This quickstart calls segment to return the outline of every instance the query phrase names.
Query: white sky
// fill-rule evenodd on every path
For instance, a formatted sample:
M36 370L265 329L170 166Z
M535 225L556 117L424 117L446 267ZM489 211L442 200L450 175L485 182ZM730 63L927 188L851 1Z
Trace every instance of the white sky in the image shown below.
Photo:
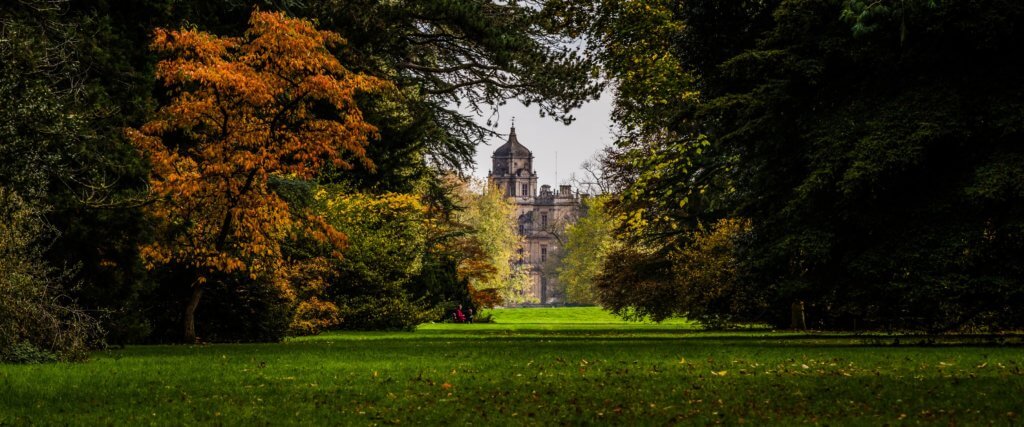
M492 138L487 145L478 146L475 158L476 166L473 176L485 178L491 168L491 156L494 150L506 142L510 126L514 117L518 141L531 150L534 156L534 168L538 175L538 185L551 185L568 184L571 173L576 172L579 176L580 164L614 141L610 116L612 100L612 94L606 91L598 101L590 102L571 114L577 119L571 124L567 126L549 117L540 117L536 107L525 107L517 101L510 101L507 105L500 107L497 117L498 127L495 129L503 135L499 138ZM478 123L484 123L488 117L477 117Z

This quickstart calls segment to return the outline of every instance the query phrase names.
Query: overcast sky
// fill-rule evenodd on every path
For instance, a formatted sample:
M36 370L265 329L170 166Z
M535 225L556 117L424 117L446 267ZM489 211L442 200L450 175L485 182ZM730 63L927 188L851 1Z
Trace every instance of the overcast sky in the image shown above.
M508 104L499 108L498 123L496 130L504 135L499 138L492 138L487 145L477 146L475 176L485 178L492 166L491 159L494 150L505 143L514 116L518 141L531 150L534 156L534 168L538 175L538 184L555 186L568 183L571 173L580 171L580 164L591 157L613 141L610 117L612 94L605 92L600 100L589 103L573 113L576 119L572 124L567 126L548 117L540 118L536 107L525 107L517 101L512 101ZM477 122L484 123L487 117L480 117Z

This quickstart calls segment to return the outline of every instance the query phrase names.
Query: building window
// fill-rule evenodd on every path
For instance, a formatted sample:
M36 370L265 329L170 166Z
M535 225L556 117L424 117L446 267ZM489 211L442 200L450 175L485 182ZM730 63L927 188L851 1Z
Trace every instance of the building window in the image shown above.
M542 245L541 248L541 262L546 262L547 258L547 247L544 245Z
M529 184L522 184L522 196L524 196L524 197L529 195Z
M548 218L546 213L542 213L541 216L541 226L544 230L545 229L548 227Z
M509 196L513 196L512 197L516 196L515 192L515 188L514 184L512 184L508 186L509 192Z

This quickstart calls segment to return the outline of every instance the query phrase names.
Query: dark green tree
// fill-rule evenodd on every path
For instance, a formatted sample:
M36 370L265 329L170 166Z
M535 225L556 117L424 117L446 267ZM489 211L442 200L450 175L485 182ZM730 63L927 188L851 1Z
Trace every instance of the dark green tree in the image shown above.
M0 107L0 184L18 193L30 204L46 212L46 221L56 229L56 240L43 254L53 265L76 265L74 282L81 282L76 295L83 306L110 320L106 328L116 336L137 333L142 322L135 316L128 316L129 307L138 294L140 283L134 247L142 232L137 213L127 204L125 191L140 187L131 177L141 169L132 152L119 139L121 120L116 108L110 104L103 88L94 81L89 62L87 33L88 19L69 13L69 4L58 1L17 1L0 6L0 97L4 101Z
M635 219L624 224L637 240L656 243L667 254L689 244L681 235L697 221L735 215L753 220L753 234L739 249L743 284L766 301L767 310L746 312L742 318L787 325L790 303L805 300L809 325L826 328L915 328L936 330L1015 327L1024 324L1024 274L1018 261L1024 254L1024 157L1021 146L1024 73L1019 19L1024 18L1024 4L998 0L967 2L915 0L870 2L788 0L666 3L654 2L666 13L665 26L678 23L673 37L659 38L654 53L673 55L688 77L673 83L674 93L692 96L682 102L668 102L662 107L644 91L619 91L620 119L643 132L626 133L613 154L610 169L628 187L620 199L619 210ZM611 76L625 80L652 67L632 65L616 57L613 44L601 44ZM627 4L606 3L601 35L612 43L630 23L617 21ZM639 37L625 41L624 51L654 43ZM667 109L668 113L644 114L643 107Z

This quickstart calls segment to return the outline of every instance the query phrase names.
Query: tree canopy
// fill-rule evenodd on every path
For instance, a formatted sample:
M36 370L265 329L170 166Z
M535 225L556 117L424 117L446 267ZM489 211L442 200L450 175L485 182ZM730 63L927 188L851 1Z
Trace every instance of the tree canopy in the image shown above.
M785 324L792 301L804 300L813 326L829 328L884 327L951 329L976 326L997 327L1020 324L1021 270L1017 261L1022 253L1022 159L1020 149L1022 69L1018 28L1008 23L1023 16L1024 8L1016 2L882 1L790 1L599 2L595 32L607 72L619 81L616 115L625 128L607 166L626 189L615 201L625 232L636 242L654 243L664 255L692 245L689 232L701 222L732 216L751 219L754 233L739 248L743 286L766 300L772 310L747 312L741 318ZM642 32L665 35L648 39Z
M194 311L210 274L243 272L254 279L263 275L285 287L286 268L279 241L297 228L341 251L346 237L312 212L294 212L268 185L270 177L277 174L309 179L327 164L349 169L352 161L371 165L364 148L377 129L365 122L354 98L357 92L379 90L388 86L384 81L348 71L327 49L344 41L337 34L315 29L312 24L276 13L253 11L250 30L241 38L220 37L195 30L157 30L152 47L170 57L157 64L157 75L171 91L173 99L159 110L156 117L138 130L129 129L129 137L151 162L150 192L155 199L147 211L157 220L157 240L142 248L143 259L152 266L169 264L196 270L193 295L186 311L185 340L195 340Z

